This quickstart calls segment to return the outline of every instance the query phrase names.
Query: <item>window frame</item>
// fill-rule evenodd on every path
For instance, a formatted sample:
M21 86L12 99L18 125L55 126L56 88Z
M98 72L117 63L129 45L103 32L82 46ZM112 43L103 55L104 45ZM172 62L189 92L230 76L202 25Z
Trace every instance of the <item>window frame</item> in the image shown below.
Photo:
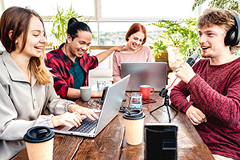
M180 17L174 18L175 17L159 16L155 16L139 18L137 17L110 17L112 18L106 17L102 17L101 14L101 0L94 0L94 16L83 16L84 19L89 19L90 22L96 22L97 24L97 46L100 46L100 24L98 23L105 22L133 22L133 23L137 22L142 23L140 22L145 22L149 23L156 22L159 20L164 19L175 20L179 18ZM203 10L207 8L206 5L204 5L197 7L194 11L190 11L190 16L193 17L199 17L203 11ZM4 0L0 0L0 16L5 9L4 4ZM52 16L42 16L44 22L50 22L52 18ZM191 0L191 6L193 5L194 1L195 0Z

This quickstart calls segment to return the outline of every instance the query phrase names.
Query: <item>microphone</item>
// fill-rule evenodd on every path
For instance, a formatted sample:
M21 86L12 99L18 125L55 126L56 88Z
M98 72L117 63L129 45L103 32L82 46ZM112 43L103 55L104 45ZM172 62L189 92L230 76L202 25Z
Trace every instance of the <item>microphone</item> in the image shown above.
M168 107L170 107L178 113L178 111L174 109L174 108L169 105L170 101L169 103L169 97L167 93L169 88L171 88L174 83L178 77L175 78L175 79L168 88L162 88L162 89L159 94L158 96L153 99L154 100L160 96L165 99L164 104L151 111L150 110L150 114L156 110L162 107L162 106L166 106L167 108L168 115L169 119L169 123L171 123L171 120L169 112ZM186 62L192 67L195 64L196 60L199 56L199 54L197 53L192 54L189 58L188 58Z
M197 53L192 54L189 58L188 58L186 62L192 67L195 63L197 58L199 57L199 54Z
M186 62L190 65L191 68L195 63L197 59L199 56L199 54L197 53L192 54L189 58L188 58ZM169 87L167 89L171 88L174 83L177 79L177 77L176 77Z

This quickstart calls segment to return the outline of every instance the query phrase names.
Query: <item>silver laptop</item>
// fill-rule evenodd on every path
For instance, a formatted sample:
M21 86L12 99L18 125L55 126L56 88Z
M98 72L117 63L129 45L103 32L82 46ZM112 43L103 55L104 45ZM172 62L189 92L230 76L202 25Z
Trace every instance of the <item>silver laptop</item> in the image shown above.
M140 91L140 85L149 85L153 87L154 87L155 91L161 91L163 87L164 88L166 87L167 71L167 62L136 62L132 63L128 62L122 62L121 65L121 77L124 77L129 74L131 75L127 88L127 91Z
M109 86L105 92L106 93L101 96L105 96L101 99L104 99L102 109L99 115L99 120L91 121L91 120L87 118L83 119L81 125L78 127L73 127L64 126L58 127L53 129L53 131L57 133L74 135L78 136L89 137L96 137L108 124L119 112L120 107L126 90L126 88L130 78L130 74L111 86ZM84 131L85 126L83 125L83 121L90 122L90 126L86 126L89 128L89 127L92 129L87 132L82 132L83 129Z

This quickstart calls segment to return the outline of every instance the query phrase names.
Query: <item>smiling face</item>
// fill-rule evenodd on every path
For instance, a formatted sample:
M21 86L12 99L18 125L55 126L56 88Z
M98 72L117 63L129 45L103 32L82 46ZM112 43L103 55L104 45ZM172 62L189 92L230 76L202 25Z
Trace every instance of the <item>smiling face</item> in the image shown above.
M128 37L128 41L127 46L129 50L135 51L141 48L142 46L142 45L144 38L144 34L141 32L137 32L133 34Z
M72 38L69 34L67 37L67 41L70 45L69 50L71 55L67 55L70 57L77 57L81 58L83 56L83 52L84 54L90 47L92 36L92 34L88 31L78 31L77 36L77 37L72 40Z
M27 33L27 37L26 44L21 54L23 54L30 58L33 57L40 57L43 52L42 48L43 49L45 42L46 44L45 31L42 23L37 17L33 16L30 20L29 29ZM16 51L20 52L21 49L23 44L23 33L16 39L18 43L16 43Z
M225 29L224 31L223 27L215 25L208 27L206 25L199 29L199 43L202 50L202 57L207 58L212 58L226 54L228 52L230 52L229 46L226 46L224 42L224 41L226 34Z

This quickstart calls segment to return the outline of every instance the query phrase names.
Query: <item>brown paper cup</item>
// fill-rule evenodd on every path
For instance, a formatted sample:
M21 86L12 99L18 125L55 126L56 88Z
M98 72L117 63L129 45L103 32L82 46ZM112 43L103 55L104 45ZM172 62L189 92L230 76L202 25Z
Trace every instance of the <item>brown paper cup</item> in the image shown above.
M53 143L54 138L53 138L50 140L45 142L37 143L32 143L26 142L26 146L29 160L52 160L53 154Z
M26 145L28 156L29 160L52 160L53 156L53 151L54 133L52 130L45 126L36 126L31 128L30 128L24 136L24 138Z
M135 109L133 110L132 110L123 114L124 121L125 127L125 134L127 139L127 143L131 145L137 145L141 143L142 143L143 135L143 130L145 114L143 113L142 109Z
M130 120L124 119L124 122L126 130L125 133L126 133L127 143L131 145L137 145L142 143L143 135L143 129L144 123L144 119L134 120Z

